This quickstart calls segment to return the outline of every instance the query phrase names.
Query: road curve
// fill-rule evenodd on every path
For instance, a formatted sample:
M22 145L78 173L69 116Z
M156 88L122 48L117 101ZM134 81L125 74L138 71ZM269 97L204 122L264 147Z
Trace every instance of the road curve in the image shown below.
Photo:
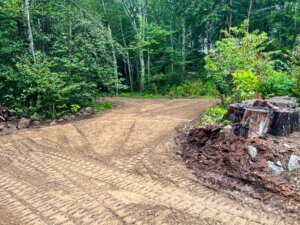
M111 100L118 106L111 111L97 117L68 124L41 128L36 130L28 130L1 137L0 144L0 225L18 224L23 225L53 224L62 225L76 224L80 225L95 224L199 224L203 225L210 224L246 225L263 224L296 224L296 221L290 221L279 213L272 213L270 209L253 200L243 201L237 199L226 193L216 190L198 182L191 172L186 169L183 163L175 157L173 135L176 127L197 118L204 109L215 104L215 100L195 99L191 100L145 99L115 98Z

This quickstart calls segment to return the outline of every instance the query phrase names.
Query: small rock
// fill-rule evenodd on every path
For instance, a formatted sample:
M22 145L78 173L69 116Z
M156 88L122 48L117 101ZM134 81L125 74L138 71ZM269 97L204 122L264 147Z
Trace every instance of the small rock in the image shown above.
M70 121L71 120L70 116L65 115L65 116L62 117L63 120Z
M291 155L288 165L288 169L290 172L296 170L300 169L300 157L295 155Z
M271 161L267 161L269 167L275 174L280 175L284 170L280 161L278 161L275 163Z
M30 120L25 118L21 118L17 126L17 129L25 129L29 127L30 125Z
M41 125L40 121L34 121L30 124L35 127L40 127Z
M56 124L58 123L54 120L50 122L50 126L58 125Z
M225 126L223 129L226 130L231 130L232 128L232 126L230 125Z
M247 146L246 149L248 153L251 157L251 158L255 158L257 154L257 149L255 147L251 146Z
M226 133L230 133L231 132L233 127L230 125L226 125L228 126L224 126L222 130L222 132Z
M60 123L64 121L64 119L62 118L61 118L56 121Z
M31 116L30 119L31 122L36 121L40 121L40 118L37 116Z
M283 144L284 147L289 148L293 148L291 146L287 144Z
M85 113L89 115L93 114L94 112L93 108L92 107L88 107L85 109Z

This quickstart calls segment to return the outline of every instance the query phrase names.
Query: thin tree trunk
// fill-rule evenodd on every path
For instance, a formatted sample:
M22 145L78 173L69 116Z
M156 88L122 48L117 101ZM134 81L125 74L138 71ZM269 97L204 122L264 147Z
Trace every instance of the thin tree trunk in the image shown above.
M120 17L120 26L122 37L123 43L125 50L125 54L126 54L125 58L127 65L128 73L129 77L130 85L131 92L133 92L133 82L132 67L131 65L129 52L127 44L125 38L123 28L122 21Z
M144 56L143 49L140 49L139 52L139 57L141 70L140 73L141 71L140 78L140 91L143 92L144 92L145 88L144 83L145 85L145 67Z
M131 1L128 1L122 0L123 6L129 18L133 28L134 29L136 33L138 38L138 42L143 42L145 37L145 32L144 28L145 22L146 13L145 9L147 5L147 1L145 4L144 0L139 0L138 3L138 13L139 15L137 17L139 21L136 21L135 11L131 11L130 7ZM144 93L145 87L144 88L145 81L145 69L144 52L142 48L139 48L139 53L138 51L139 56L140 66L140 91Z
M185 65L186 57L186 25L185 18L183 18L182 23L182 76L185 72L185 68L186 69Z
M250 0L250 2L248 10L248 21L250 22L251 12L253 4L253 0ZM247 27L247 32L249 32L249 27L250 23L249 23Z
M35 57L34 44L32 30L30 20L30 15L29 4L29 0L25 0L25 11L27 23L28 33L29 49L29 51L32 56L35 62Z
M170 27L171 33L170 31L170 36L171 50L172 48L171 53L171 69L173 75L174 72L174 59L173 61L174 54L174 50L173 37L172 28L172 24Z
M231 32L232 23L233 11L233 0L230 0L230 9L229 22L229 26L228 31L229 29L229 35Z
M150 75L150 50L148 47L147 56L147 76L149 79Z
M142 1L139 5L140 20L140 24L138 25L140 26L139 33L139 40L142 42L144 42L145 38L145 27L144 29L145 23L145 15L146 17L144 6L145 8L144 1ZM140 48L139 51L139 57L141 70L140 79L140 91L143 92L144 92L145 88L145 67L144 56L144 52L142 48Z
M73 59L73 55L72 42L73 37L72 30L72 24L71 15L69 15L69 58L72 63Z
M113 61L114 74L116 85L116 95L120 94L119 93L119 85L118 68L116 54L114 43L112 36L112 33L109 21L108 20L105 4L103 0L101 0L102 5L105 17L106 17L107 21L108 37L112 53Z

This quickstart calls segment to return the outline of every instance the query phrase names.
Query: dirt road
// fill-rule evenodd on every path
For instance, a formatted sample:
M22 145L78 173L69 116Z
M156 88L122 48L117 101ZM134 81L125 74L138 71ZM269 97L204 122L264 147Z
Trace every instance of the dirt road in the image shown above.
M155 99L151 100L122 99L112 99L117 104L116 108L102 115L91 119L63 125L42 128L38 130L29 130L6 136L1 137L0 144L0 224L6 225L13 224L59 224L63 225L76 224L104 224L108 225L119 224L237 224L253 225L258 224L298 224L278 213L272 212L258 202L244 198L240 200L202 184L186 169L182 161L175 158L173 138L175 127L196 118L202 110L213 104L213 100L177 100Z

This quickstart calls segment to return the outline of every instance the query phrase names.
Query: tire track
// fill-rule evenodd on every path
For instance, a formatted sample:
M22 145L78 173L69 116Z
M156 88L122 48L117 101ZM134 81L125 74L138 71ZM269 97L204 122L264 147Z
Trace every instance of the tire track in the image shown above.
M203 224L251 225L258 224L286 225L298 223L280 214L269 213L240 203L219 192L206 187L193 180L187 171L183 171L176 163L169 161L173 153L170 149L170 128L194 118L196 114L213 102L200 100L127 100L123 102L124 107L114 109L112 113L106 114L101 117L79 122L74 125L66 125L48 128L44 128L39 132L23 132L16 138L9 136L0 141L0 206L8 210L23 225L31 224L64 225L73 224L77 225L96 224ZM103 149L105 155L101 155L100 145L111 149ZM108 136L101 138L108 129ZM115 137L112 144L108 142ZM140 141L147 140L146 145ZM122 125L118 127L120 120Z

